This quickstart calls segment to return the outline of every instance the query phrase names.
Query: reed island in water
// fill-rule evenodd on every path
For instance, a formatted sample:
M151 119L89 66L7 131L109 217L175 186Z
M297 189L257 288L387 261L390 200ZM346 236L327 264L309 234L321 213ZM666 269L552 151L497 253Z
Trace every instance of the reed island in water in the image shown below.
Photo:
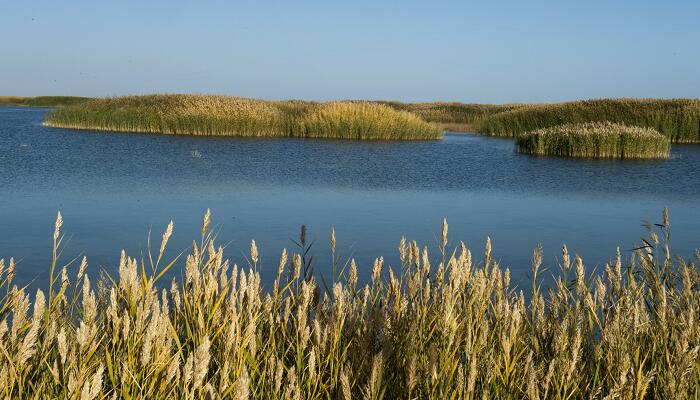
M537 155L548 155L564 157L598 158L641 159L653 159L668 158L670 153L670 139L652 128L630 127L616 123L604 122L602 123L566 124L547 128L543 128L524 134L518 135L516 139L517 150L522 153Z
M269 101L223 96L177 95L148 95L98 99L59 109L48 115L44 124L53 127L133 132L217 136L294 137L351 139L416 140L439 139L443 132L436 126L409 112L396 110L386 105L364 101L350 101L323 103L300 101Z
M52 107L57 108L46 116L45 125L49 127L185 135L325 138L371 140L425 140L440 139L444 130L462 131L515 138L517 151L530 154L570 157L636 159L669 157L670 143L700 143L700 99L609 99L578 101L552 104L513 104L499 105L452 103L407 103L383 101L358 101L317 102L296 100L272 101L225 96L165 94L94 99L78 97L41 97L31 98L1 97L0 103Z

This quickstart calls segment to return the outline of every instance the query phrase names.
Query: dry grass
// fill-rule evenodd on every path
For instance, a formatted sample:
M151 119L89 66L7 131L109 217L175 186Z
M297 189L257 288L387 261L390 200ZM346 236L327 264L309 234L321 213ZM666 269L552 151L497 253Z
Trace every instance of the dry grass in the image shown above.
M532 284L527 297L510 283L510 273L491 256L491 241L478 258L462 244L450 248L445 221L437 258L414 242L402 239L399 246L401 265L391 268L378 258L372 267L372 278L366 285L358 282L358 268L353 261L344 269L333 252L334 279L319 285L307 268L305 240L302 236L300 254L282 252L275 281L266 291L260 285L259 265L257 245L253 241L246 268L231 263L212 239L209 212L204 219L201 236L185 259L183 280L165 285L161 278L178 260L164 261L162 254L173 231L172 223L164 233L158 252L135 260L122 252L117 276L94 280L88 279L87 262L61 267L57 259L63 241L60 213L56 225L48 291L37 291L33 298L13 284L15 261L0 262L0 283L6 291L0 299L0 392L3 398L101 399L105 398L364 399L470 399L479 398L530 399L647 398L692 399L700 397L700 279L696 266L681 259L673 260L668 247L670 227L666 210L658 227L649 225L649 236L627 261L619 254L599 272L586 271L583 261L563 248L559 273L547 289L542 288L542 249L536 247L531 261ZM335 250L335 234L331 233L331 249Z
M266 101L223 96L177 95L147 95L100 99L55 111L47 115L45 124L52 127L133 132L219 136L313 137L366 139L435 139L441 136L440 130L412 115L392 110L387 107L360 102L322 104L299 101Z
M518 151L525 154L571 157L594 158L645 159L655 159L668 158L670 154L670 140L652 128L630 127L609 122L599 123L567 124L549 128L545 128L521 135L516 138L516 146Z
M538 129L573 123L601 122L608 121L627 125L653 128L668 137L673 143L700 143L700 99L676 99L672 100L650 99L604 99L569 102L556 104L537 104L522 106L516 109L486 117L479 124L480 132L501 136L515 136Z

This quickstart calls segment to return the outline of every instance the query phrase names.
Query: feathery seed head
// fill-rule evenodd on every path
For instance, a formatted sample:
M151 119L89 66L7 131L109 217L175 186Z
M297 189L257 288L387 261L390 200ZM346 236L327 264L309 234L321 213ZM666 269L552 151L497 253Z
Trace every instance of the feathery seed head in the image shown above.
M207 234L208 233L211 216L211 212L209 208L208 208L204 215L203 220L201 232L201 236L204 238Z
M163 234L161 244L159 251L159 256L162 256L166 247L168 241L172 234L174 225L172 220L171 220Z
M442 247L444 247L447 245L448 225L446 218L444 219L443 220L442 228L442 232L441 239Z
M257 264L258 260L258 249L255 240L252 240L251 243L250 249L251 259L253 262L253 264Z
M53 237L55 242L57 240L60 234L60 229L63 223L62 215L61 215L60 211L58 211L55 223L55 227Z

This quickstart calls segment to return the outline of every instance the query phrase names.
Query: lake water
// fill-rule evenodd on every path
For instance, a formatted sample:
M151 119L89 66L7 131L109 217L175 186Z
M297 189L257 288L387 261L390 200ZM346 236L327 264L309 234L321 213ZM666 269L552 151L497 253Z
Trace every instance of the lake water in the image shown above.
M545 250L545 265L556 268L562 242L581 255L589 268L609 261L618 245L627 255L642 233L641 220L660 221L662 207L670 207L673 251L687 258L700 246L700 145L673 146L671 160L638 162L602 161L531 157L515 153L512 140L448 133L442 141L418 142L371 142L295 139L207 138L49 129L40 125L46 110L0 106L0 258L16 257L18 282L42 284L46 279L51 253L51 238L56 212L61 209L68 241L63 254L64 262L86 253L93 276L102 268L114 272L122 248L135 257L145 252L148 232L152 228L157 248L162 231L172 218L176 224L168 256L187 249L193 239L198 238L203 212L210 207L220 242L228 244L227 255L241 265L254 238L260 249L264 282L276 273L277 260L282 247L292 250L301 224L306 224L314 244L316 269L327 272L330 264L329 233L333 224L337 233L337 251L341 258L355 257L364 277L368 276L373 258L382 255L393 265L397 259L397 246L402 234L436 250L443 217L449 220L451 244L463 240L476 256L482 254L486 236L492 236L494 256L511 269L514 281L524 283L529 273L529 261L533 247L541 241ZM202 157L190 156L196 149Z

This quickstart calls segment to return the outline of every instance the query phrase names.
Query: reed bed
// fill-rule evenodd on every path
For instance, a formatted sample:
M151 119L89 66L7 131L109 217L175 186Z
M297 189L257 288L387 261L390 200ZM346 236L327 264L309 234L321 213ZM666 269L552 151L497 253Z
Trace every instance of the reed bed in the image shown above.
M626 125L653 128L666 136L674 143L700 143L700 99L675 99L671 100L651 99L602 99L570 102L555 104L538 104L522 106L518 108L486 117L479 124L479 132L499 136L515 136L538 129L571 123L580 123L609 121Z
M296 137L350 138L355 139L437 139L441 134L438 129L407 113L402 113L383 106L361 102L346 102L323 104L300 101L266 101L223 96L177 95L150 95L99 99L54 111L48 114L45 121L46 126L66 128L134 132L218 136Z
M278 266L261 266L255 240L244 267L230 262L210 232L210 212L205 215L200 236L187 256L165 261L163 254L174 227L170 223L157 250L133 259L122 251L117 276L94 277L88 273L87 260L62 266L58 259L64 239L60 213L56 222L49 284L45 291L37 290L33 296L13 283L16 263L0 261L0 376L0 393L4 398L125 399L146 398L221 399L467 399L482 398L523 399L653 398L694 399L700 397L700 277L695 263L672 257L669 249L670 227L666 209L660 224L648 225L648 237L624 260L620 251L599 272L587 270L581 258L562 247L559 271L545 287L542 247L533 251L528 295L511 283L509 271L492 256L490 239L477 257L462 243L451 246L445 221L436 257L413 241L402 239L399 244L400 265L391 268L379 257L371 267L371 279L361 284L356 262L341 263L335 252L335 232L331 232L332 268L337 274L318 281L309 271L308 246L303 229L298 253L282 251ZM185 261L181 280L164 283L164 277L180 259ZM272 267L277 271L275 282L263 290L259 270Z
M516 147L518 152L527 154L551 156L592 158L647 159L659 159L668 158L670 154L670 139L651 128L631 127L609 122L596 123L568 124L540 129L516 137Z

